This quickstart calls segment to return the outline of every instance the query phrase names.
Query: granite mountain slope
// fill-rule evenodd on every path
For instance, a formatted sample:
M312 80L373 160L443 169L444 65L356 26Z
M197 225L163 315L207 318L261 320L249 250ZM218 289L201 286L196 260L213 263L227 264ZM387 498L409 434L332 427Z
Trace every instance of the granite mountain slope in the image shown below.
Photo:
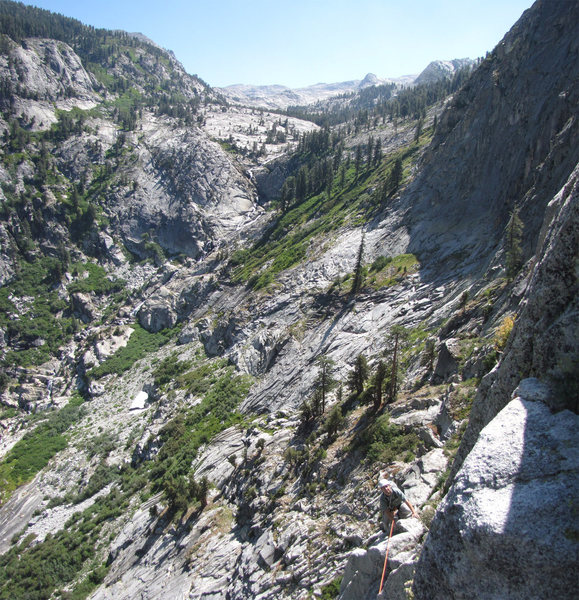
M125 33L97 32L114 49L97 60L80 41L91 33L65 20L75 33L55 39L4 37L2 60L4 145L2 159L3 218L1 222L3 303L9 309L3 325L2 504L0 510L1 592L100 598L240 598L376 597L387 539L377 529L375 475L383 467L404 487L423 518L406 522L391 547L385 597L405 599L415 578L414 597L432 598L432 581L449 597L462 598L478 561L522 535L521 506L534 510L526 490L541 487L523 441L547 445L561 456L543 472L566 499L577 480L573 441L564 437L573 421L577 345L576 274L577 248L577 13L572 3L536 2L457 94L413 115L348 123L329 132L311 122L227 104L199 80L188 76L170 54ZM400 332L400 386L393 403L376 405L378 364L392 361L392 334ZM577 549L570 512L563 512L551 549L567 553ZM514 509L505 508L508 540L482 499L491 492L504 499L510 490ZM497 432L511 427L524 460L522 475ZM324 185L297 198L298 181L305 165L311 182L325 173ZM374 378L358 393L353 374L362 354ZM525 225L516 244L504 234L513 211ZM495 478L490 468L473 484L489 455L506 455ZM62 330L59 336L34 293L46 296ZM505 583L536 567L531 561L523 569L503 564ZM330 385L320 401L323 364L343 387ZM493 420L523 378L528 378L506 411ZM296 196L283 205L287 179L294 178ZM506 263L515 253L520 261L515 275L506 276ZM446 529L468 532L464 548ZM403 169L398 187L391 187L398 158ZM549 442L537 434L536 425L548 422ZM456 563L449 558L465 550L473 560ZM461 438L462 443L449 480L444 481ZM40 459L40 466L23 463L25 452ZM494 584L496 573L484 573L480 585ZM457 516L457 504L465 507L466 523ZM471 486L480 496L462 501ZM60 562L63 566L48 572L41 566ZM380 139L382 154L368 152Z

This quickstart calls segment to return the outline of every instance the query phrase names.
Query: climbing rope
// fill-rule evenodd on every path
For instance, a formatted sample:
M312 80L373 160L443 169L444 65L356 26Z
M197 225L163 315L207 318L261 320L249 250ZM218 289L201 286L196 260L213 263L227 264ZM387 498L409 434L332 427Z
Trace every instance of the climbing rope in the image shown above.
M392 519L392 520L387 546L385 558L382 574L378 595L382 594L383 584L386 570L389 548L390 540L392 536L394 524L394 519Z

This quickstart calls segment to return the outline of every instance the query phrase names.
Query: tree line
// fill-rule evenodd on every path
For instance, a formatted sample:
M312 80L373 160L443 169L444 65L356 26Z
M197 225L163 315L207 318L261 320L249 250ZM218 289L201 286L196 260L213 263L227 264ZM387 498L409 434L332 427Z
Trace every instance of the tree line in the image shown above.
M356 131L372 127L387 120L411 118L417 119L425 115L427 108L458 90L468 79L473 71L471 66L460 69L450 78L444 78L434 82L408 87L402 87L391 84L372 86L351 95L339 97L329 103L319 103L311 107L289 106L286 111L287 115L314 122L321 127L330 127L352 122Z
M330 438L336 435L342 425L344 417L344 410L354 402L371 405L372 412L376 414L396 400L403 377L406 361L406 355L410 345L410 332L407 328L396 325L387 333L385 348L378 359L372 366L363 353L358 354L354 359L345 379L345 387L349 394L348 398L344 400L344 383L337 380L335 362L323 354L316 359L317 374L315 379L312 393L300 406L301 423L307 425L326 415L323 428ZM330 394L336 389L336 402L327 416L326 411Z

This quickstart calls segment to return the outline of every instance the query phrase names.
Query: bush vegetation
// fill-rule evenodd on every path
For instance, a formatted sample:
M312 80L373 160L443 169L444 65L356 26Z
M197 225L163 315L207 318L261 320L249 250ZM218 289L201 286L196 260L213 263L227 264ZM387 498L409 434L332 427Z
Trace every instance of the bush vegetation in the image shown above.
M162 388L190 369L192 366L192 361L178 361L178 352L173 352L173 353L161 361L153 371L154 383L158 388Z
M321 588L321 600L332 600L338 598L342 581L342 577L338 576L329 583L325 585Z
M366 284L371 286L373 290L398 284L403 278L410 274L418 271L420 265L418 260L414 254L403 254L392 257L379 256L372 264L366 274Z
M88 375L92 378L97 379L106 375L113 374L119 375L131 368L136 362L144 357L148 354L157 350L168 342L173 334L173 330L166 330L156 333L151 333L147 331L138 324L134 324L132 333L126 346L122 347L112 356L105 361L100 365L89 371Z
M512 330L514 326L515 320L514 316L510 315L506 315L502 320L495 333L493 341L494 347L498 352L502 352L504 349L510 336Z
M71 273L78 277L87 272L87 275L80 278L68 286L69 293L82 293L86 294L93 293L97 295L101 295L110 294L122 290L126 283L121 279L112 280L108 277L104 268L94 263L89 262L84 264L80 263L75 263L71 268Z
M244 420L235 409L248 393L252 381L250 377L235 375L232 366L224 366L223 361L216 361L214 365L210 363L198 367L189 373L182 374L176 379L176 384L194 395L203 395L201 402L195 406L184 411L164 426L160 432L162 446L151 469L150 476L155 491L162 491L172 511L176 513L184 512L191 502L198 501L203 505L207 495L207 482L197 482L190 472L192 462L201 446L209 442L219 432Z
M63 312L68 308L67 303L59 298L53 286L59 282L62 275L62 266L56 258L44 257L27 261L23 260L19 262L19 270L16 278L0 288L0 327L6 332L11 349L2 362L6 365L20 365L25 366L42 364L56 354L59 348L69 340L75 331L77 326L73 318L64 316Z
M67 447L67 439L64 434L70 427L81 418L85 411L81 398L74 398L68 405L61 409L51 413L32 430L26 433L22 439L16 443L0 463L0 503L4 503L15 489L21 485L33 479L36 474L45 467L55 454Z
M33 536L29 536L0 557L0 599L26 598L32 600L47 600L56 594L60 596L79 599L86 598L95 587L101 583L108 569L95 558L95 550L101 542L101 532L104 524L122 515L127 510L129 497L133 491L124 491L122 486L113 488L109 494L97 499L95 503L81 513L77 513L70 518L63 529L54 534L48 534L43 542L32 544ZM64 586L72 586L73 590L64 595L58 591ZM88 570L87 578L77 580L79 573Z
M399 460L403 460L408 461L413 459L416 451L420 443L420 439L415 432L405 432L403 428L390 422L388 413L379 417L367 428L360 434L355 442L355 447L366 449L366 454L368 461L372 462L389 463Z

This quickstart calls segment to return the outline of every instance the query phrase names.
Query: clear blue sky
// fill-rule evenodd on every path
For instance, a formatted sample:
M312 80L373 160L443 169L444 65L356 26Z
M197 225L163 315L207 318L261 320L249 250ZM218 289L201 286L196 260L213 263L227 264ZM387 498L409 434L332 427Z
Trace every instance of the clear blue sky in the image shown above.
M381 77L393 77L420 72L431 60L482 56L496 45L524 11L532 5L532 0L44 0L24 0L24 4L30 4L68 16L97 27L143 33L161 46L173 51L188 72L199 76L211 85L219 87L237 83L286 85L290 87L301 87L321 82L330 83L363 78L369 71Z

